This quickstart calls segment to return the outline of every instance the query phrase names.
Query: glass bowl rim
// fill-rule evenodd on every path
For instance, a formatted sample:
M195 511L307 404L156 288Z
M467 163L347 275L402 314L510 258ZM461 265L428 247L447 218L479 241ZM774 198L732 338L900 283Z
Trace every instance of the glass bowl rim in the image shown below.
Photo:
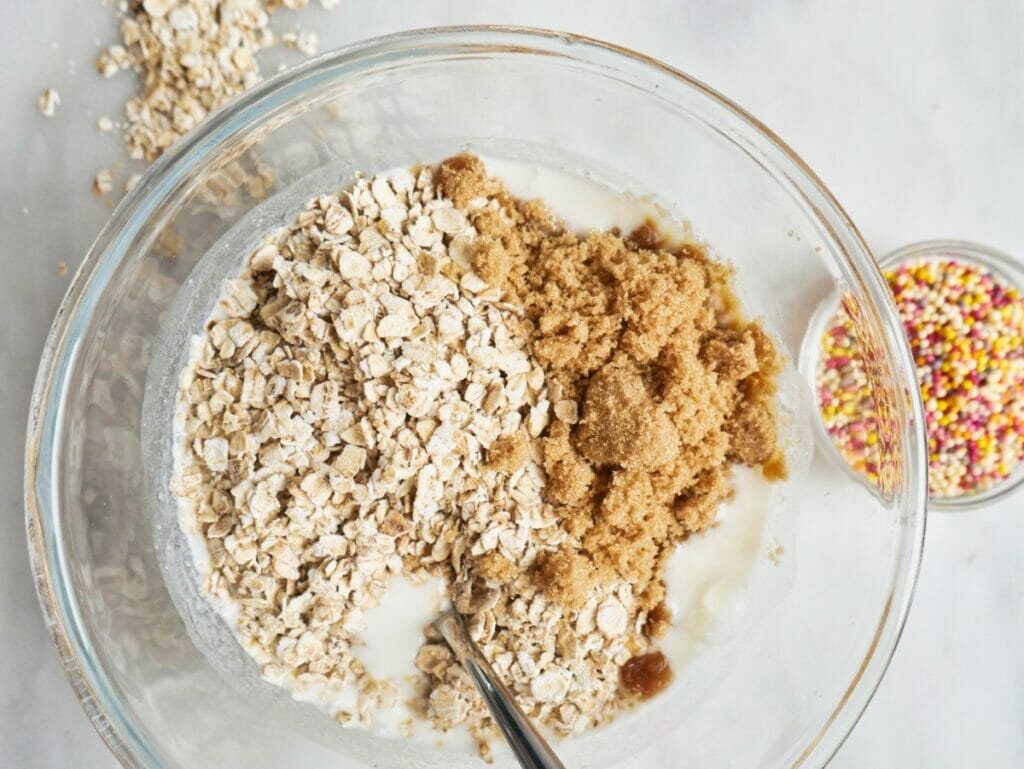
M771 160L779 170L776 183L788 182L841 247L850 270L880 316L893 365L911 382L912 359L880 270L852 221L814 172L766 126L736 104L698 80L650 56L586 36L537 28L497 25L428 27L375 37L330 51L262 82L222 107L155 161L116 208L79 267L58 310L42 352L29 411L24 492L30 561L40 605L67 676L91 722L117 759L128 769L156 769L167 766L132 722L93 653L91 643L79 620L76 599L66 588L67 563L58 525L61 513L53 482L59 475L57 444L69 372L80 340L111 276L125 255L131 237L156 210L162 197L205 158L216 154L220 143L279 105L288 91L315 88L319 76L375 55L401 56L412 62L445 49L455 54L494 52L552 56L579 66L590 65L687 90L725 111L744 127L742 138L755 143L761 160ZM924 423L919 392L910 391L906 404L910 416L903 435L909 462L904 514L892 546L905 554L894 565L888 601L881 609L875 636L841 698L791 766L824 765L834 756L867 707L887 668L906 621L920 565L927 517L924 431L913 427Z

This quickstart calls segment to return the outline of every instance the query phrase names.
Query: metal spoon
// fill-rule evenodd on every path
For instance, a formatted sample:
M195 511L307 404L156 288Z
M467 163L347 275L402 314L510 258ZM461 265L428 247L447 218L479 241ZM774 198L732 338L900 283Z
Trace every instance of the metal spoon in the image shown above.
M512 694L497 677L491 667L469 635L460 615L453 609L449 609L434 622L434 627L440 632L460 663L474 682L498 726L523 769L565 769L563 764L518 706Z

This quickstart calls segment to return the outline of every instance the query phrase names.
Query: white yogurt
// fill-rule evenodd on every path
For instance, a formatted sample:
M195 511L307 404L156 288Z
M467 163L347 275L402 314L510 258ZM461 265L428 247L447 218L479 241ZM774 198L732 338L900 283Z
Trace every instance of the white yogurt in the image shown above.
M664 234L673 238L681 238L690 234L688 226L670 219L665 210L656 204L650 196L639 196L630 192L617 192L588 178L545 166L520 161L481 156L490 174L498 177L513 196L524 199L542 198L552 211L570 230L583 233L595 230L607 230L618 228L624 233L630 232L649 218L656 219Z
M371 723L350 722L352 726L364 728L381 737L391 739L404 738L433 745L440 744L466 753L475 744L467 729L457 729L445 734L436 733L428 723L414 713L407 704L417 695L416 687L419 677L414 662L423 641L423 629L437 617L447 601L446 587L442 579L430 578L419 586L400 576L393 576L379 605L366 611L366 629L352 641L353 655L365 665L368 673L376 679L389 683L394 692L394 699L388 706L374 709ZM308 684L296 690L294 681L271 681L288 687L296 700L314 705L332 715L341 711L356 715L357 695L353 686L335 687Z
M744 589L754 565L759 558L767 558L766 548L769 508L775 489L759 472L741 467L734 470L735 498L720 509L716 525L702 534L691 537L678 547L668 563L665 574L667 603L672 611L672 626L659 646L677 673L684 670L687 663L703 644L725 643L733 638L746 624L752 607L748 605Z

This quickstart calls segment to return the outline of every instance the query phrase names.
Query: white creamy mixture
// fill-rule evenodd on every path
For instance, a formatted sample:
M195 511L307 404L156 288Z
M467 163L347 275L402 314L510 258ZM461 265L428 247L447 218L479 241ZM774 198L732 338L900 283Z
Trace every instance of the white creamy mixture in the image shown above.
M468 750L474 743L467 729L461 728L447 734L439 734L405 705L415 694L415 686L420 674L414 666L415 657L422 643L422 629L435 619L447 602L445 586L442 580L433 578L420 586L400 577L393 577L380 604L366 612L366 630L361 633L362 644L353 653L376 679L389 682L396 690L394 707L377 709L370 730L383 737L392 738L404 737L434 744L438 742ZM297 700L315 705L330 714L340 710L355 712L357 700L355 686L349 686L342 689L310 686L297 693L288 686ZM367 728L366 724L354 720L351 725Z
M768 513L774 493L772 485L757 472L739 466L735 470L736 497L720 511L719 524L705 535L693 537L677 549L666 571L668 604L672 611L672 627L656 647L668 657L676 676L672 686L685 685L686 666L702 644L728 637L746 613L742 589L757 559L765 557ZM436 578L418 586L394 576L380 605L366 612L366 628L354 653L374 677L389 682L395 689L395 707L379 710L372 725L351 722L382 737L400 737L463 749L472 745L472 738L464 728L443 735L432 730L427 722L413 715L404 703L412 694L419 674L413 662L422 643L422 631L446 602L444 585ZM554 214L572 229L580 231L618 227L626 233L651 216L670 235L681 235L685 229L667 220L665 212L648 199L617 192L592 180L555 169L523 162L484 157L489 172L502 180L510 194L520 198L542 198ZM353 709L356 697L354 687L344 690L310 687L299 693L290 688L296 699L314 704L329 713ZM196 529L191 511L180 501L180 518L200 574L206 574L210 568L206 542ZM214 606L232 629L239 614L235 606L217 599ZM176 463L181 463L181 432L175 436ZM257 649L248 649L262 663Z

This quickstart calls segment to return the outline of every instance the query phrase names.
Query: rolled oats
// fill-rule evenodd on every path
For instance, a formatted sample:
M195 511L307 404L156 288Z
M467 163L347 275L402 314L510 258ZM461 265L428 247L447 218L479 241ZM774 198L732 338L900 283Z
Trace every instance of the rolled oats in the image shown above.
M96 71L108 78L128 69L139 74L140 91L125 104L126 127L124 137L130 158L151 161L209 114L235 95L251 87L261 79L257 54L278 41L269 25L270 15L279 3L274 0L145 0L122 6L120 26L121 42L102 49L96 60ZM311 57L319 49L319 38L313 31L282 36L282 40ZM307 3L290 0L283 5L296 10Z
M61 103L59 94L54 88L46 88L39 96L37 100L37 109L44 117L52 117L56 114L56 109Z
M94 178L92 186L93 193L98 196L103 196L109 193L112 188L112 172L108 169L101 169Z

